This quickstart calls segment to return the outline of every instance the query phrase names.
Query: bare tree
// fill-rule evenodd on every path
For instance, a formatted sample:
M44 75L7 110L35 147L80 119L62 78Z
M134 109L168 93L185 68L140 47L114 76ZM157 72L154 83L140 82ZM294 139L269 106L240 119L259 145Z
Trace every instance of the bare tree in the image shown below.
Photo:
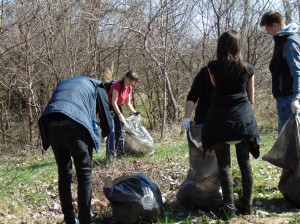
M114 64L113 78L118 79L130 69L137 71L141 78L134 88L134 103L143 110L147 117L147 125L153 129L160 130L162 138L169 125L177 124L182 115L184 103L193 78L202 66L215 57L216 46L219 35L226 30L235 29L241 33L244 59L255 66L257 97L257 107L267 107L271 97L270 88L271 78L267 67L272 54L273 40L258 24L262 14L271 9L283 10L287 19L299 19L299 0L290 1L254 0L220 0L216 1L208 0L163 0L159 1L143 0L92 0L88 1L78 0L16 0L12 1L1 1L0 28L0 70L1 74L0 87L0 101L1 123L0 127L1 143L9 145L9 141L19 139L27 146L37 141L37 121L43 108L49 99L57 83L66 77L84 75L104 80L105 69ZM21 131L21 127L26 127L27 131ZM261 110L263 116L266 110Z
M296 0L295 3L295 8L297 11L298 17L298 21L300 18L300 0Z
M292 10L291 5L289 0L282 0L282 1L284 8L286 21L287 23L291 23L292 21Z

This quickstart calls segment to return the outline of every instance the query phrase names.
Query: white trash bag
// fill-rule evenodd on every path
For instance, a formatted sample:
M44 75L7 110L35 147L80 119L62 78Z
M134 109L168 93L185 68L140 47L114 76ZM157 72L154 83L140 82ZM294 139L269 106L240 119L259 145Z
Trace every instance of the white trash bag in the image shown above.
M148 132L145 127L141 126L140 122L141 118L140 116L139 116L132 115L126 118L127 125L124 126L125 136L125 148L126 152L130 154L143 155L152 155L154 152L154 143L153 139Z

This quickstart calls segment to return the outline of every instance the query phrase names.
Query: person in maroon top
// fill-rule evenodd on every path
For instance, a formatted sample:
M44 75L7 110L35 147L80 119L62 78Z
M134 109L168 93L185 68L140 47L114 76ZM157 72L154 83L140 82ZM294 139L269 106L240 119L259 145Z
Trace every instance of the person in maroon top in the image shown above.
M123 125L126 125L126 121L123 114L123 110L122 106L125 104L127 108L132 114L137 115L140 113L136 111L131 102L131 95L133 90L132 85L138 81L138 75L132 71L128 71L120 80L112 84L108 93L110 110L114 113L114 129L108 137L106 144L106 157L109 162L117 156L121 157L125 155Z

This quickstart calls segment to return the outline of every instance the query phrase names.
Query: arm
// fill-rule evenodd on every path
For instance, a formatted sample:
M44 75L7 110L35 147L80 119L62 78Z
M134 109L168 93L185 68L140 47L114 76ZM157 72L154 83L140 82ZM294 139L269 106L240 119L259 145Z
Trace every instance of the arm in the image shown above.
M211 82L215 88L216 83L215 79L209 68L210 67L207 67L208 69L209 74Z
M195 104L193 101L186 101L185 105L185 109L184 118L191 118L193 108Z
M195 104L193 101L189 100L187 100L185 104L185 110L184 117L183 121L181 125L181 133L188 131L190 128L191 117L193 108Z
M187 100L185 104L185 110L184 117L183 121L181 125L181 129L182 133L189 130L190 128L191 116L193 108L195 103L193 101Z
M131 95L130 93L125 101L125 104L128 109L131 113L136 113L136 111L133 106L131 102Z
M203 74L205 71L203 67L198 74L195 77L192 84L189 92L187 96L185 105L184 110L184 118L189 118L190 120L194 106L197 102L201 94L201 91L203 91L203 87L202 86L204 82L203 79Z
M182 129L189 129L189 124L191 120L192 112L197 102L198 102L197 108L195 112L195 118L199 123L199 118L200 116L202 121L203 112L206 110L206 103L204 103L208 100L209 96L209 92L212 85L209 76L209 74L207 66L204 66L195 77L193 81L192 85L186 99L186 101L184 109L184 119L182 125Z
M214 76L210 73L210 78L211 82L213 85L214 86L215 86L215 82L216 84Z
M183 121L181 125L181 129L182 133L188 131L190 127L190 126L192 111L196 102L198 101L199 95L199 89L201 82L200 83L201 77L200 73L198 73L196 77L195 77L190 90L187 96L187 97L184 109L184 117Z
M300 51L298 45L292 40L288 40L285 45L283 51L283 55L285 58L288 64L290 71L290 72L293 77L293 97L291 105L291 109L294 114L299 113L300 107L299 101L300 97Z
M288 40L285 45L284 48L283 55L285 58L288 64L290 71L290 72L293 77L293 100L299 100L300 98L300 50L298 45L292 40Z
M115 89L113 89L112 98L112 105L114 109L116 115L118 116L122 113L121 112L117 103L118 98L119 96L119 92Z
M127 123L125 119L125 118L121 112L117 103L119 95L119 92L115 89L113 89L112 98L112 105L116 114L119 118L122 123L126 125L127 125Z
M246 89L249 101L250 101L250 104L254 104L254 90L255 92L254 87L254 74L248 81L246 84Z

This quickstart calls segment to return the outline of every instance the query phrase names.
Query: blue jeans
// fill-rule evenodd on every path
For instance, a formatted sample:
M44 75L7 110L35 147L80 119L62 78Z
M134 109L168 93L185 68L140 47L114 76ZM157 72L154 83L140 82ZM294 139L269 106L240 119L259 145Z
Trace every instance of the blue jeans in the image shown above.
M293 114L291 108L291 104L293 96L288 96L286 97L282 97L276 98L277 107L278 119L278 134L279 134L282 128L291 115Z
M72 192L71 188L72 178L72 156L74 163L78 180L78 217L81 224L90 223L91 219L90 209L91 205L92 185L92 157L93 143L89 133L84 127L74 122L67 125L61 121L53 122L53 121L49 123L48 130L49 138L58 168L58 181L59 195L62 209L66 223L75 223L75 218L74 209L72 203Z
M106 146L106 158L108 159L109 157L117 155L117 156L121 156L125 155L124 140L125 139L124 135L123 124L120 120L118 116L114 116L114 126L113 130L110 134L107 139Z

